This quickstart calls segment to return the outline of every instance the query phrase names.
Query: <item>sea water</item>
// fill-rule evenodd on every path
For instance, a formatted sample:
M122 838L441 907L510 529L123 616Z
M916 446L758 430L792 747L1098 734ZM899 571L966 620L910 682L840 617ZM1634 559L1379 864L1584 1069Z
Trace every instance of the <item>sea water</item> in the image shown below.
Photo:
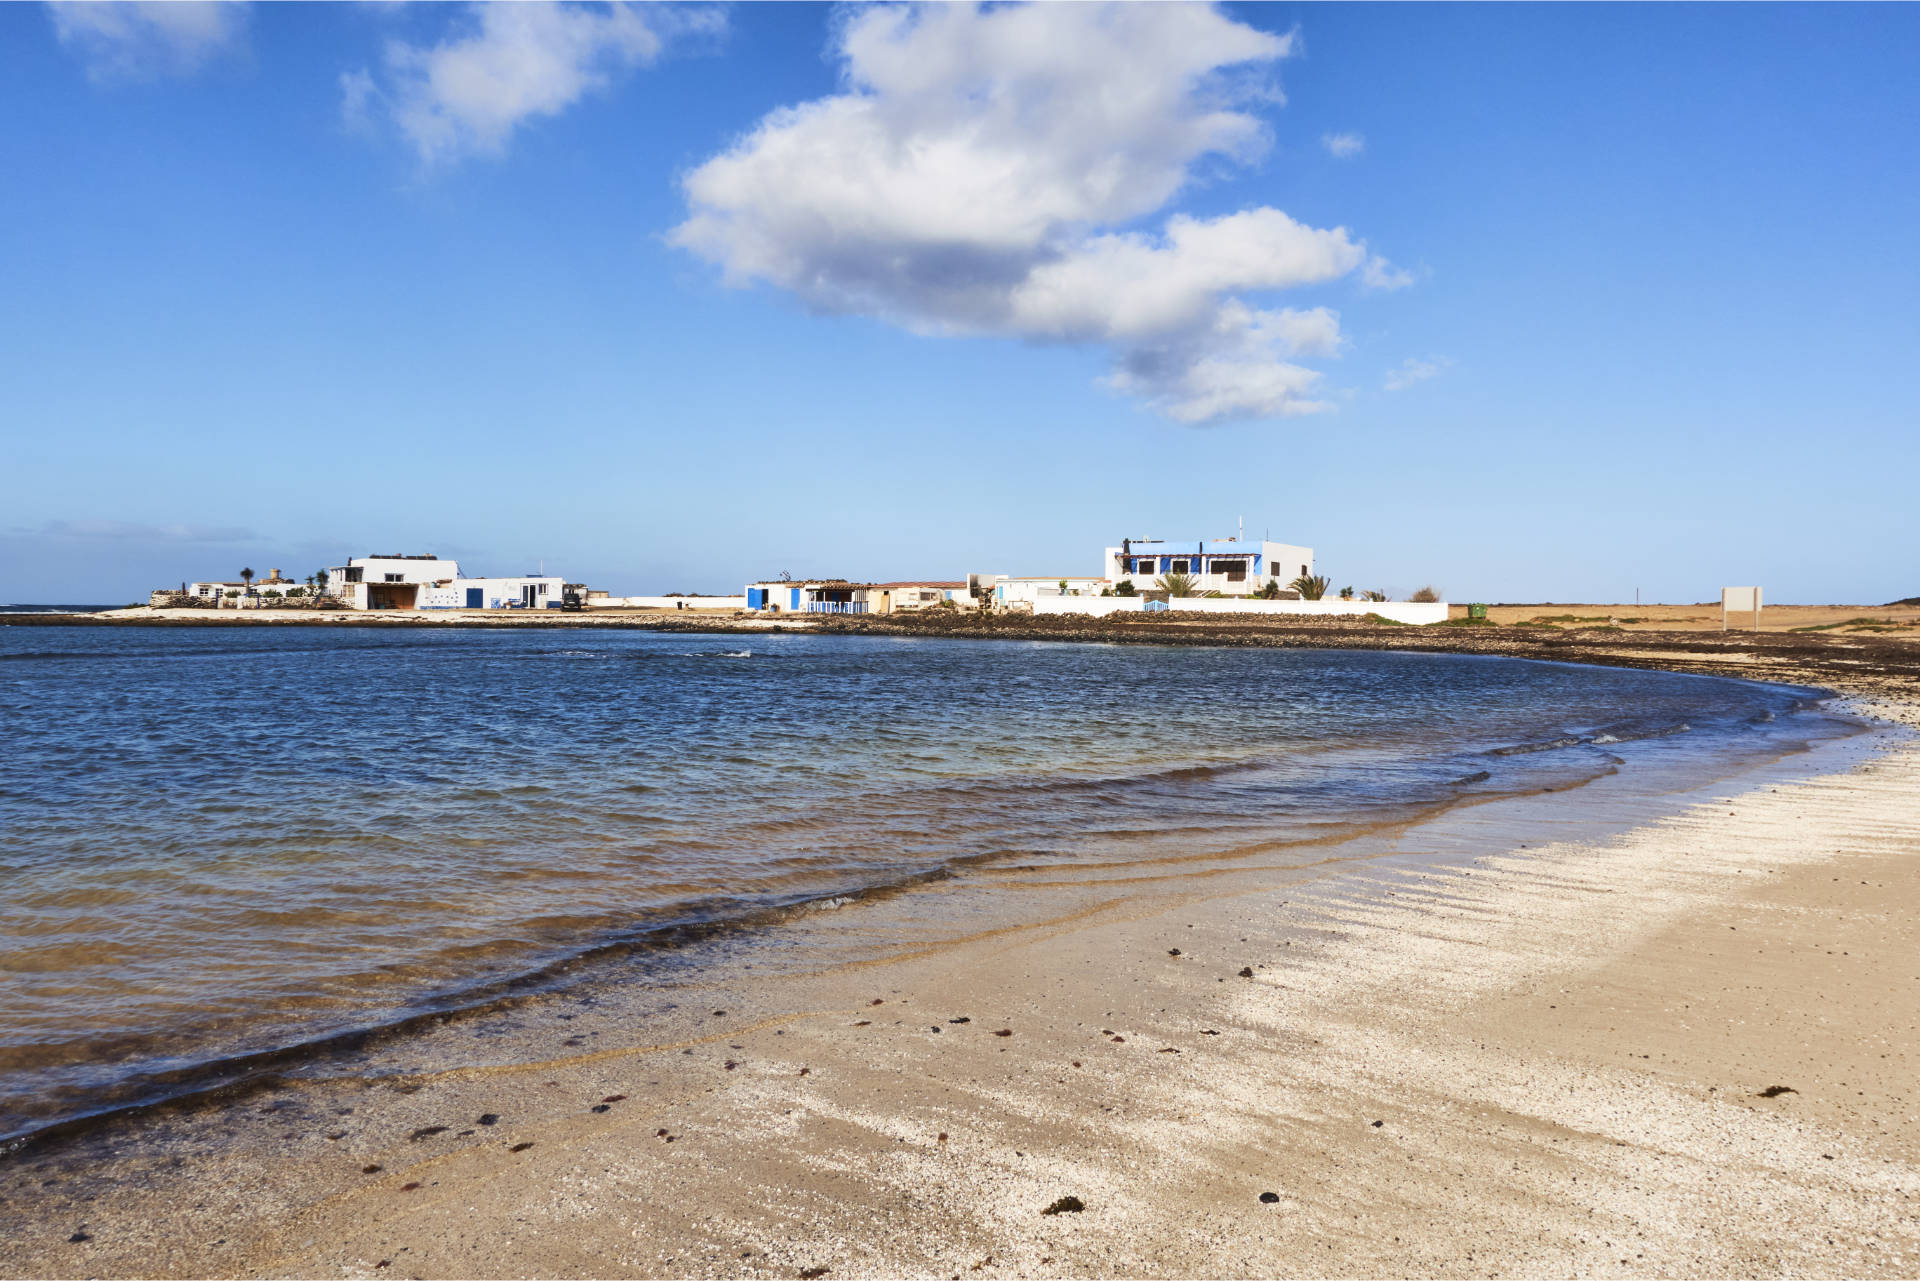
M622 630L409 630L279 626L178 629L0 626L0 1138L104 1106L162 1098L226 1064L579 979L577 959L619 944L673 943L730 922L1005 860L1092 868L1328 843L1487 797L1572 787L1607 774L1726 771L1849 731L1812 691L1736 680L1470 656L765 634L684 635Z

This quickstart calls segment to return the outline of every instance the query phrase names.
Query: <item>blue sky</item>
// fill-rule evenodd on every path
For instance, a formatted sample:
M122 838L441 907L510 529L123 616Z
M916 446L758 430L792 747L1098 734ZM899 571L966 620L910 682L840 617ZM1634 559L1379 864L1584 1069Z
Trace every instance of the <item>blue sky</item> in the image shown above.
M123 601L162 583L278 566L297 576L351 553L434 550L491 573L549 568L618 592L725 591L778 571L875 579L1090 572L1119 537L1259 534L1312 545L1335 581L1403 593L1430 581L1458 600L1707 600L1725 583L1762 582L1772 600L1876 602L1919 593L1920 348L1920 9L1913 6L1342 6L888 10L795 6L653 9L318 5L171 11L0 5L0 419L7 479L0 523L0 601Z

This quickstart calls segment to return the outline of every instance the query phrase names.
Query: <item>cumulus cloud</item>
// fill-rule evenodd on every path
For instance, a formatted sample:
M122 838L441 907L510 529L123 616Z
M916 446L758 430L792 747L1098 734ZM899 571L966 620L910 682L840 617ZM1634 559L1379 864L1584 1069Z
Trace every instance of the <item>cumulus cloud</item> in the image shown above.
M721 21L717 9L640 8L624 3L592 8L543 0L520 3L476 3L463 10L459 32L430 47L390 41L379 73L364 68L341 75L342 111L350 124L365 125L382 116L388 116L427 164L502 151L517 127L531 118L556 115L590 93L605 89L618 74L655 60L669 35L690 30L710 30Z
M1302 414L1329 407L1311 392L1320 375L1290 358L1339 352L1338 316L1328 308L1263 310L1240 295L1320 284L1353 274L1395 271L1345 228L1316 229L1266 207L1206 219L1176 213L1149 230L1128 226L1164 210L1206 159L1251 163L1267 148L1267 129L1246 107L1279 97L1263 77L1292 50L1291 37L1257 30L1204 5L940 6L852 10L836 33L844 91L772 112L728 149L695 168L682 182L690 210L670 241L716 264L729 284L771 283L823 311L872 315L928 335L993 335L1109 346L1116 364L1106 383L1185 423Z
M1437 356L1423 359L1410 357L1386 375L1384 386L1387 391L1399 391L1439 375L1454 363L1450 358Z
M1346 159L1360 155L1365 149L1365 140L1362 135L1352 132L1323 134L1321 141L1324 148L1335 158Z
M246 24L246 5L215 0L51 0L48 7L58 41L81 56L92 80L105 81L189 74L237 44Z

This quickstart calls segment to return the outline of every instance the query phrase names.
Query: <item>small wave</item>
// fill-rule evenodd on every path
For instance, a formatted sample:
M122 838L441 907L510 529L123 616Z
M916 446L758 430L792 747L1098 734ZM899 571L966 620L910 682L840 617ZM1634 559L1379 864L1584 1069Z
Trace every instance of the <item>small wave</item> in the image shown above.
M1597 734L1587 741L1596 745L1606 745L1669 736L1691 731L1692 726L1683 722L1672 725L1640 730L1622 730Z
M1573 736L1564 736L1536 743L1522 744L1492 749L1488 754L1503 757L1527 754L1581 745L1586 740Z

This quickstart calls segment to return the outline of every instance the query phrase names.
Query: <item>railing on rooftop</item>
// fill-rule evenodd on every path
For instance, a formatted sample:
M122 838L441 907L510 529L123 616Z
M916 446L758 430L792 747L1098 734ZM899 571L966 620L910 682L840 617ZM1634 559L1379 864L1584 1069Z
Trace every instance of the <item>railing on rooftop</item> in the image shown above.
M805 604L805 612L812 613L841 614L865 614L868 610L867 602L857 602L812 601Z

